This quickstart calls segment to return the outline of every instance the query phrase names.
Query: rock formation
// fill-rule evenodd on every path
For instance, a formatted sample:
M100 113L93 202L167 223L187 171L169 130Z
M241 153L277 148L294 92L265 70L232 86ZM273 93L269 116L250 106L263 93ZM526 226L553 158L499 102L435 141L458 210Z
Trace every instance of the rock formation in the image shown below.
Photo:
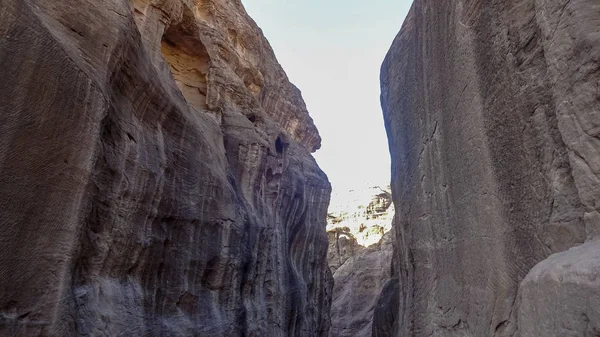
M397 336L400 327L399 326L397 320L400 305L399 301L400 297L399 278L397 270L394 270L393 277L385 283L377 300L373 312L371 337L382 337Z
M391 229L391 222L394 212L389 189L375 188L353 190L346 194L333 194L328 216L329 249L328 256L329 264L333 272L334 282L331 316L332 325L329 337L371 337L373 311L378 297L385 283L392 277L393 233Z
M331 187L310 153L320 146L320 137L309 116L298 89L290 84L262 33L245 12L239 0L2 0L0 7L0 271L0 336L33 336L324 336L328 335L332 279L327 263L327 237L324 226Z
M392 159L392 188L396 214L395 223L397 251L395 257L399 272L397 298L387 301L397 308L395 314L382 321L396 320L391 326L374 327L374 336L594 336L600 334L600 260L597 241L600 225L600 90L600 8L595 0L493 0L489 1L469 0L433 1L416 0L382 67L382 103Z

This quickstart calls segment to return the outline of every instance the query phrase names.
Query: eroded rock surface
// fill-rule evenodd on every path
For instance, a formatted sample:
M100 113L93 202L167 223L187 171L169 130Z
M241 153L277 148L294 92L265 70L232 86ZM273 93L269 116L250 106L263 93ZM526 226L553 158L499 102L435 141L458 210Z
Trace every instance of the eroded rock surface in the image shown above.
M596 240L561 253L556 254L536 265L521 284L520 289L520 301L518 319L520 336L525 337L550 336L600 336L600 241Z
M397 270L393 270L394 272L393 277L385 283L380 293L374 308L373 312L372 333L372 337L394 337L399 329L398 318L400 303L400 285Z
M329 337L371 337L373 313L378 297L385 283L392 278L393 233L391 224L394 212L389 188L374 187L366 189L358 189L348 193L334 194L328 216L329 249L328 258L334 279L333 298L331 312L332 326Z
M332 281L327 262L327 236L324 230L331 185L310 154L321 142L297 88L290 84L259 28L246 14L239 0L82 0L2 0L0 7L0 238L0 336L327 336Z
M594 0L498 0L486 1L472 0L428 1L416 0L382 67L382 103L392 159L392 191L397 212L395 221L399 291L395 336L544 336L584 336L596 334L599 308L594 304L600 289L592 280L599 275L600 260L595 255L600 201L600 103L598 91L600 60L600 8ZM560 327L548 328L548 322L562 315L566 320L575 317L579 319ZM578 256L585 256L585 263L572 264ZM528 311L543 307L548 311L536 314ZM588 307L576 299L591 298ZM587 240L589 244L565 252ZM559 254L533 268L553 253ZM575 296L569 301L563 301L564 296ZM529 274L519 291L519 283Z

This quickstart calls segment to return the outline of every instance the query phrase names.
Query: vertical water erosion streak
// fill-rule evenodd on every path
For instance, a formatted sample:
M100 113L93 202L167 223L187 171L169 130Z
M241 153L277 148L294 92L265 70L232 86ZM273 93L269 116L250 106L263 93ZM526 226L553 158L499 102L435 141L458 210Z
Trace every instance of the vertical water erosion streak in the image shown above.
M597 227L597 170L594 163L600 158L596 135L599 102L597 98L599 11L593 1L577 0L552 2L534 0L502 1L453 0L449 2L416 1L382 65L381 79L382 103L392 159L392 189L397 212L394 225L396 232L396 260L399 272L398 297L392 304L397 306L393 329L373 327L377 336L513 336L516 332L527 335L561 336L567 330L581 336L596 331L598 310L595 304L582 299L599 290L600 284L592 280L598 269L593 251ZM563 316L561 328L552 328L552 322ZM550 276L557 272L564 276L562 282ZM579 264L570 263L578 258L586 260ZM586 245L566 251L587 241Z
M266 40L239 1L129 0L6 0L0 10L0 130L0 209L0 336L267 336L326 337L329 331L332 278L327 263L326 213L332 188L310 153L320 146L320 138L298 90L289 81Z

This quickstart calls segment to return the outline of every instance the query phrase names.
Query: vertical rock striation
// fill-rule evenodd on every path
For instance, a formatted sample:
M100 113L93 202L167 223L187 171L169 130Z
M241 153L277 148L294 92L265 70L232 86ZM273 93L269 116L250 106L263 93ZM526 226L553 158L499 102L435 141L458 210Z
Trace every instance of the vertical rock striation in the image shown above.
M396 312L383 322L395 321L393 327L374 327L375 336L585 336L598 334L599 311L598 302L600 263L597 252L600 199L600 95L598 89L600 62L600 8L594 0L494 0L490 1L470 0L434 1L416 0L381 69L382 103L392 159L392 188L395 207L396 261L399 271L398 298L380 304L396 306Z
M309 153L320 146L320 139L297 88L290 84L258 26L247 16L239 0L82 0L3 0L0 6L0 248L0 336L328 336L332 279L327 263L327 236L324 229L330 190L328 180Z

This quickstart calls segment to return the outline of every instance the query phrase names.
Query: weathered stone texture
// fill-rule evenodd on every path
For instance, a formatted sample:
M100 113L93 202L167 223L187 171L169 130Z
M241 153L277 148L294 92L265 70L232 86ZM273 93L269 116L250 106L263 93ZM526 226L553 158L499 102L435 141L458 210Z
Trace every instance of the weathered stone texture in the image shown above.
M577 323L597 327L598 307L593 305L582 311L574 301L560 302L568 292L575 298L597 297L600 289L581 276L557 281L546 275L578 273L580 267L589 276L598 276L600 260L593 256L594 243L577 248L577 253L561 252L597 237L600 201L600 102L598 89L600 61L600 8L595 0L493 0L489 1L469 0L435 1L416 0L382 67L382 103L392 159L392 191L397 212L395 222L400 295L395 336L535 336L530 332L546 323L522 308L553 307L550 317L584 312L586 317L569 326L570 331L585 331ZM553 253L560 253L536 268L523 284L520 296L519 285L533 267ZM586 262L567 268L574 255L588 256ZM539 336L565 336L563 329L549 329ZM537 284L550 293L544 298L531 291ZM561 294L550 292L565 281ZM586 336L580 332L574 332L568 336Z
M329 249L328 254L329 265L333 273L334 285L332 296L331 318L332 324L329 337L371 337L373 313L379 295L385 283L392 277L393 233L390 228L393 215L393 208L389 189L374 187L366 189L358 189L342 195L334 194L328 216Z
M0 336L327 336L332 281L327 262L327 236L324 229L331 185L310 154L321 142L297 89L289 82L257 25L247 16L239 0L93 0L4 0L0 1L0 231Z
M334 283L331 313L332 324L329 337L370 337L372 333L372 327L374 316L374 311L379 295L387 281L392 278L392 263L393 248L392 243L393 237L393 231L387 233L380 242L368 247L357 246L355 253L344 262L333 274Z
M584 336L600 336L600 262L600 241L596 240L561 253L553 255L535 266L521 284L520 289L521 302L518 316L520 337L553 336L573 337Z

